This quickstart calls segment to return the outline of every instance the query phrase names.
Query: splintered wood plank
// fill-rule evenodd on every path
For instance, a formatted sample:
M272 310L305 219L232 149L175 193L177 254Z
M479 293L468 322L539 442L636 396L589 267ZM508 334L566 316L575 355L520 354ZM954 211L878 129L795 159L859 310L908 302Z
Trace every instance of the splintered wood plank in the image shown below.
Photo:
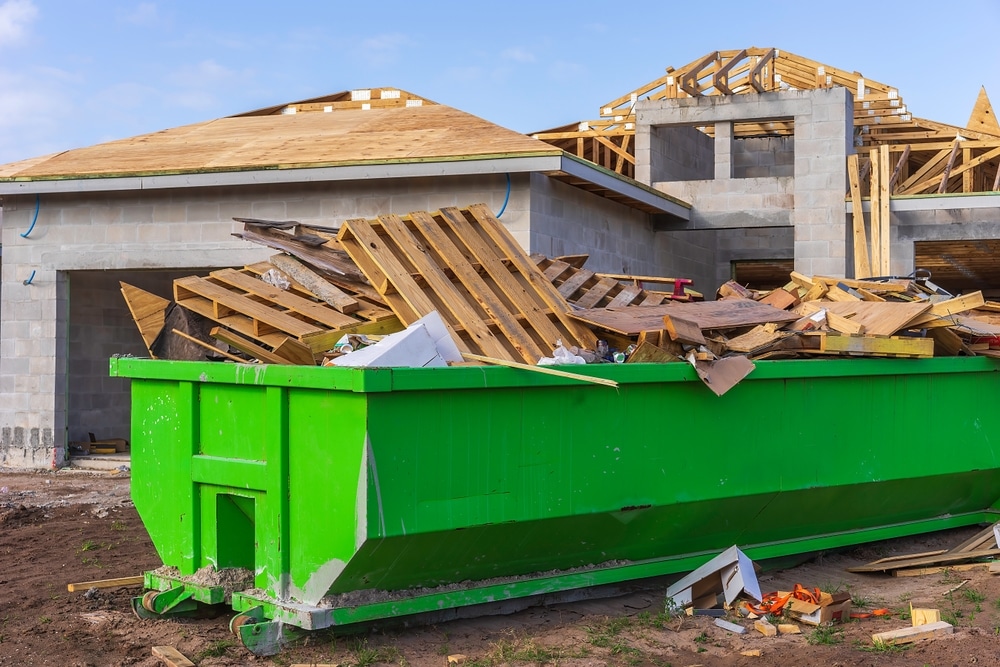
M705 345L706 341L699 326L694 322L683 319L678 316L673 316L668 314L663 316L664 329L668 334L671 340L694 345Z
M307 299L269 284L262 280L254 278L233 269L222 269L208 274L216 281L230 286L264 300L279 312L297 313L304 318L324 326L315 328L335 328L355 323L355 319L329 307L326 304Z
M315 246L305 242L300 239L277 230L246 223L242 234L236 234L240 238L285 252L326 271L342 276L353 281L364 281L365 277L352 262L343 256L343 251L324 245Z
M217 321L222 317L235 313L243 314L252 320L255 337L278 331L297 337L321 331L321 327L303 321L295 317L275 310L250 298L237 294L207 280L196 276L174 280L174 292L175 302L182 305L193 296L199 296L212 302L212 314L208 316Z
M641 332L663 329L663 315L677 316L696 323L702 329L723 329L753 326L770 322L789 322L798 319L797 315L748 299L687 303L670 303L659 306L633 306L611 309L592 309L572 312L571 316L588 323L628 336L636 336Z
M279 270L287 274L321 300L335 308L342 313L349 314L360 309L358 300L344 292L324 279L318 274L290 255L277 254L271 257L269 261Z
M770 345L792 334L789 332L778 331L776 324L771 323L756 326L749 332L726 341L726 347L730 350L736 352L750 353Z
M593 350L597 340L595 334L588 328L569 316L569 306L553 285L545 279L525 254L511 234L495 217L490 209L484 204L475 204L468 207L468 211L495 244L504 252L520 275L524 277L547 308L552 310L555 317L567 331L567 340L563 343L573 344Z
M336 288L341 290L358 301L358 309L350 313L350 317L362 320L373 321L384 319L398 320L397 316L389 309L384 299L370 285L346 281L328 274L317 274ZM245 266L243 271L250 275L261 276L271 270L281 270L269 261L265 261ZM289 280L292 291L301 296L311 299L317 296L290 276L281 271Z
M872 302L855 300L844 302L807 302L812 305L846 317L850 315L852 321L863 326L866 334L879 335L891 335L905 328L916 317L924 313L932 306L928 303L912 302Z
M129 284L120 281L120 288L129 310L151 357L155 357L150 348L164 326L167 310L172 302L168 300Z
M292 338L287 338L274 348L273 353L289 361L294 364L305 365L316 365L316 359L311 349L306 345Z
M492 333L480 314L470 306L466 298L449 279L436 261L430 257L422 242L409 231L399 216L386 215L379 218L382 228L395 243L397 252L403 254L424 278L438 297L445 311L441 315L463 329L478 348L486 352L488 356L506 355L506 348ZM442 234L433 219L428 220L415 213L410 216L421 231L425 231L431 236L427 239L448 259L450 268L475 286L482 283L476 271ZM505 331L516 326L516 322L502 321L504 313L489 312ZM535 353L542 354L521 329L522 338L519 342L531 345Z
M92 588L107 588L139 585L144 583L144 575L135 576L71 583L67 585L68 592L86 591Z
M880 144L879 149L879 160L878 164L879 178L879 197L878 204L880 208L878 222L880 226L879 241L881 246L879 254L881 263L876 267L880 276L887 276L891 274L890 261L890 222L891 218L890 207L890 194L889 187L890 173L889 148L888 144Z

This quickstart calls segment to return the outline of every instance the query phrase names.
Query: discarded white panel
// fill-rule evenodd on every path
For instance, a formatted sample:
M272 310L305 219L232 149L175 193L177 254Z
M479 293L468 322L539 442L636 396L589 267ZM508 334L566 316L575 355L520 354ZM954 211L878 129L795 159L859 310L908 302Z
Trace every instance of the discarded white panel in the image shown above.
M380 93L380 99L400 99L400 90L382 90Z
M422 107L423 99L407 99L405 106L408 107Z
M361 108L363 110L370 110L371 108L371 104L367 102L366 103L362 103Z
M363 101L371 99L371 89L360 89L358 90L351 90L351 101Z
M377 343L334 359L332 365L346 367L437 367L446 366L448 361L461 361L462 357L440 315L435 311L418 320L403 331L386 336Z
M665 597L679 607L689 606L694 600L713 593L723 593L726 604L731 604L743 591L755 600L761 601L761 594L753 563L737 546L732 546L669 587Z
M325 113L329 113L333 111L333 109L332 105L328 105L324 106L323 110Z

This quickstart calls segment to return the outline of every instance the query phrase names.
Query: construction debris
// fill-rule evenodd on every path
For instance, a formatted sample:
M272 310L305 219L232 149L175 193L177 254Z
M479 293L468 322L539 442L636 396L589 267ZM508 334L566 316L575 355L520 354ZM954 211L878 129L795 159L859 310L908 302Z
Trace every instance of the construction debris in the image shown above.
M789 282L781 288L760 293L730 281L719 288L716 301L704 302L686 278L602 274L585 269L586 255L552 258L525 254L485 204L346 221L339 229L301 225L294 222L245 219L241 238L284 251L263 263L174 280L174 303L124 283L121 290L152 357L175 359L203 359L305 365L398 365L407 362L377 356L380 337L400 332L433 313L458 352L440 357L447 364L476 362L514 366L573 362L690 363L706 385L720 397L755 369L753 360L823 357L862 357L1000 356L1000 304L985 301L980 291L955 297L921 277L858 280L791 273ZM350 362L342 353L365 344L372 348ZM430 360L422 357L409 362L420 367Z
M938 637L953 634L954 629L952 625L943 621L916 626L906 627L900 629L872 634L873 645L880 647L912 643L919 641Z
M996 533L997 523L978 533L964 542L951 549L882 558L867 564L849 568L849 572L863 573L874 572L888 572L895 576L911 576L937 573L945 569L954 570L962 568L960 564L976 560L1000 558L1000 545ZM990 567L987 562L975 567Z

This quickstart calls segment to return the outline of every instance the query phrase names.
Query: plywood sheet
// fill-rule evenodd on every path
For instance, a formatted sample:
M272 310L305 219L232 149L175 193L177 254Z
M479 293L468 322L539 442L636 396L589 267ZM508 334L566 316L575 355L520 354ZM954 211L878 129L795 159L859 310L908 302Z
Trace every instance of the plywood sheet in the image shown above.
M931 303L911 302L870 302L866 301L824 302L807 302L815 307L822 308L841 316L848 317L855 322L864 326L864 333L874 335L892 335L899 331L914 318L922 314L931 308Z
M753 326L770 322L789 322L798 319L797 315L751 300L728 300L722 301L670 304L655 306L631 306L620 308L594 309L576 311L570 314L579 320L628 336L634 336L643 331L663 329L663 316L669 314L695 323L702 329L723 329Z

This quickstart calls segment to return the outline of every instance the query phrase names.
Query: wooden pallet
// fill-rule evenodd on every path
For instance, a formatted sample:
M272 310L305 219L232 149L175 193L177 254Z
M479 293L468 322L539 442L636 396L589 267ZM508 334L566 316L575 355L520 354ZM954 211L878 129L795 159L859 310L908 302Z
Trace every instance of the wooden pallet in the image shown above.
M605 275L585 269L558 258L549 258L539 254L532 254L531 258L546 278L556 286L559 292L568 302L582 309L605 307L620 307L632 305L653 306L662 304L666 300L691 301L692 297L691 293L682 289L677 294L646 290L638 282L675 283L676 279L663 277L629 276L623 281L622 277Z
M223 326L216 337L258 358L262 356L253 344L263 344L275 352L289 346L288 340L297 341L314 354L330 349L346 333L387 333L400 330L402 326L391 311L370 302L361 295L355 295L359 307L349 314L343 313L314 295L298 283L290 281L292 286L287 292L262 280L258 276L275 267L267 263L260 263L242 270L227 269L211 272L208 277L189 276L174 281L174 297L177 304ZM293 363L301 363L303 357L299 351L283 357Z
M450 329L461 351L503 360L533 363L551 354L556 342L594 349L597 339L585 325L567 316L570 307L563 296L540 271L486 206L478 203L467 208L444 208L437 212L413 212L406 216L386 215L374 220L357 219L345 221L338 235L339 243L406 326L431 312L438 311Z

